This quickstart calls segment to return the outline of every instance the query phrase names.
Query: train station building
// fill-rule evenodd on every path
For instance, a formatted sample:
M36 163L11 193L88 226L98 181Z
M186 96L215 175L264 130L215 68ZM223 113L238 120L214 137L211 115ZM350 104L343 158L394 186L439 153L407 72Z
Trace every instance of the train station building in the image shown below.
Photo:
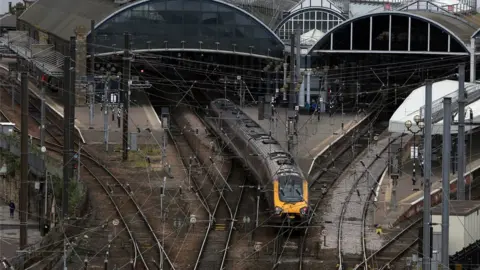
M390 120L389 132L406 133L405 121L414 120L416 115L422 116L425 105L425 79L434 79L433 89L434 113L434 134L440 134L443 128L441 101L446 95L456 99L458 64L466 63L466 87L471 122L480 120L480 89L477 83L477 57L479 53L480 17L477 13L477 1L451 1L447 4L436 1L376 0L282 0L276 1L252 0L38 0L28 2L25 10L14 10L0 18L0 22L9 22L0 26L0 54L5 51L16 53L26 65L30 74L38 78L48 75L50 83L62 87L64 57L71 54L71 42L75 44L75 65L77 85L86 84L96 76L122 76L122 59L126 47L124 33L130 33L130 51L133 55L132 75L147 74L160 86L155 89L169 88L187 93L192 88L202 90L221 89L232 94L246 85L252 101L266 93L275 93L280 98L289 87L292 51L296 52L296 66L301 67L294 72L296 98L300 107L316 102L324 111L333 101L342 103L342 123L339 135L344 131L343 120L343 108L357 112L360 107L374 106L372 99L395 108L396 112ZM158 130L163 128L152 105L148 100L149 112L141 108L129 115L146 130L156 121ZM103 122L90 129L87 109L76 109L77 121L84 123L83 130L89 130L92 138L98 139L103 129ZM330 123L322 131L329 129L335 134L334 125ZM292 44L292 31L298 35L297 40ZM319 137L316 128L311 137ZM419 198L410 204L415 207ZM304 146L308 151L316 148ZM356 118L347 121L357 122Z
M223 65L214 74L239 74L252 93L263 93L267 91L284 91L284 64L290 53L290 33L294 30L301 33L300 41L302 74L295 77L300 95L304 96L308 87L311 93L308 97L298 99L303 103L341 93L354 99L363 93L377 91L384 88L404 97L426 78L438 78L452 74L451 69L460 62L468 62L467 69L469 81L475 80L477 38L480 19L468 12L475 9L474 5L457 4L445 5L432 1L420 1L400 3L364 3L353 1L343 4L328 0L281 1L275 5L258 1L250 3L213 0L174 0L110 1L38 0L27 8L17 19L16 31L11 31L1 38L3 44L22 56L32 64L32 70L57 78L62 78L63 55L68 55L68 45L72 36L76 37L76 59L77 81L91 72L89 61L92 54L98 59L94 67L96 73L108 71L118 72L115 65L108 67L103 63L118 63L124 48L124 32L131 33L131 48L134 55L165 56L177 65L182 59L199 63L198 69L207 70L211 67L202 63ZM149 68L147 62L138 61L139 69ZM190 68L181 72L183 76L193 75ZM233 81L239 76L233 76L226 81Z

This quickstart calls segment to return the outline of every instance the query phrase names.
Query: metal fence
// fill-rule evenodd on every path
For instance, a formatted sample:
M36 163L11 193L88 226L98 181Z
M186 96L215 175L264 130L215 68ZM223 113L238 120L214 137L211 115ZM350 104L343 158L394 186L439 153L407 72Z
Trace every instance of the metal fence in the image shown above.
M432 118L435 123L443 119L443 98L448 97L452 98L452 112L458 111L458 88L449 94L436 100L432 102ZM476 85L466 85L465 89L466 97L466 104L470 104L480 99L480 86L475 84ZM424 115L425 106L420 107L420 116L423 117Z

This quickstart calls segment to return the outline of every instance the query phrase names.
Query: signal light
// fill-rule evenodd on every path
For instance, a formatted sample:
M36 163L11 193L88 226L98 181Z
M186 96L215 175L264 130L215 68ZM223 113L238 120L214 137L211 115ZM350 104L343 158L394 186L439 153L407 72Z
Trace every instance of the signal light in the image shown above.
M139 71L142 73L144 73L144 70L142 69Z

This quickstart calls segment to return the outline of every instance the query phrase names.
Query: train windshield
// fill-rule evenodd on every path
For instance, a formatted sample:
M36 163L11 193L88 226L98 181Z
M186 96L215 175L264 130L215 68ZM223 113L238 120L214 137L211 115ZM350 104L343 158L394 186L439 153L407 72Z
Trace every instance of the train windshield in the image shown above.
M303 201L303 182L302 178L297 175L287 175L285 176L281 176L278 178L279 184L279 197L282 202L299 202Z

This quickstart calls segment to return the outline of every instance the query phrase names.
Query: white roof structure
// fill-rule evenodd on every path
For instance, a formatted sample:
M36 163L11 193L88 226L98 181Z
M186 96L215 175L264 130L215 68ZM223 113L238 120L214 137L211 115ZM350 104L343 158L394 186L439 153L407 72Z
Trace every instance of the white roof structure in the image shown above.
M425 85L416 89L408 96L391 117L388 130L393 133L407 133L409 132L405 126L405 121L410 120L414 125L410 128L413 130L418 130L415 125L414 119L414 115L420 115L423 119L425 102ZM443 97L452 97L452 106L457 103L458 81L448 80L445 80L434 83L432 86L432 114L440 113L443 119ZM473 113L473 121L475 122L480 121L480 99L466 105L466 122L470 121L469 110L471 109ZM480 94L480 85L469 83L465 83L466 92L471 96ZM439 120L433 123L432 134L443 134L443 120ZM451 126L451 133L456 134L458 130L457 126ZM466 131L477 126L465 126ZM458 121L458 115L456 115L453 121Z
M303 8L310 7L321 7L330 8L335 11L337 12L341 12L341 10L336 7L331 1L327 0L303 0L289 10L290 13L294 12Z
M349 7L350 13L351 18L361 16L365 14L374 12L383 11L385 8L385 3L380 1L377 5L375 2L370 2L368 3L350 3Z
M385 0L372 0L364 3L349 3L349 9L351 18L374 12L381 11L385 9ZM303 8L310 7L322 7L329 8L333 10L342 13L343 4L341 1L323 0L301 0L298 4L292 7L288 12L294 12ZM450 5L456 5L460 4L460 0L433 0L435 1L428 1L446 9ZM426 1L420 1L418 4L419 9L422 10L428 9L426 5ZM412 5L409 9L415 9Z
M320 30L316 29L313 29L301 35L301 41L300 41L302 45L308 45L312 46L316 44L325 34L325 33Z

